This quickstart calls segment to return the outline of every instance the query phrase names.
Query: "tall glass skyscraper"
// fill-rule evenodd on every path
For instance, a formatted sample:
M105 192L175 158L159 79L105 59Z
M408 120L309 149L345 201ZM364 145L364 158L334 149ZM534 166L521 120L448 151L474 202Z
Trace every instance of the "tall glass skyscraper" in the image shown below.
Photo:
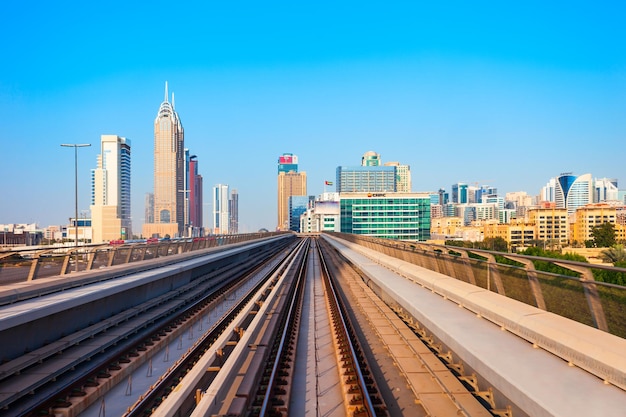
M238 213L238 192L235 188L231 192L231 196L229 202L229 234L239 234L238 223L239 218Z
M576 176L571 173L565 173L556 178L555 196L556 208L566 208L569 215L575 212L576 208L584 206L593 202L593 184L591 174L587 174Z
M198 172L198 161L196 155L190 155L188 163L188 192L189 202L189 224L193 232L193 236L199 236L203 227L203 177Z
M452 192L452 197L451 202L458 204L465 204L469 203L468 189L468 185L464 183L456 183L451 186Z
M179 117L174 106L174 97L172 93L172 103L169 102L168 86L166 81L165 88L165 98L161 104L154 122L154 224L144 224L144 236L160 235L182 236L185 226L185 172L184 131Z
M229 234L229 189L228 185L218 184L213 187L213 232L216 234Z
M132 234L131 215L131 149L130 140L114 135L101 135L101 152L98 156L96 169L92 170L92 199L91 204L93 233L92 240L98 243L111 240L130 239Z

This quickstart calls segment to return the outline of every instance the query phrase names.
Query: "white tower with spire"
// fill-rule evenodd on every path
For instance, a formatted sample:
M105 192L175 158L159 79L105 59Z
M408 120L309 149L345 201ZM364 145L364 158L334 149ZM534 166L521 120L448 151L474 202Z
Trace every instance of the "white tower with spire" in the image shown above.
M163 237L167 234L171 237L180 236L184 233L184 189L185 185L184 130L178 114L174 108L172 93L172 103L169 102L168 84L166 80L164 100L161 104L154 122L154 223L144 225L143 236L148 237L156 235Z

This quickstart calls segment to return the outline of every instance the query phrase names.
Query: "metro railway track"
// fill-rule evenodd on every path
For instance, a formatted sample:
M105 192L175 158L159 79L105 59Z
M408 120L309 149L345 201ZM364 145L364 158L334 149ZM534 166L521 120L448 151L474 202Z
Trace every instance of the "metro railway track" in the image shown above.
M1 365L3 370L11 370L1 375L0 386L11 387L11 391L17 393L9 396L4 395L0 404L7 416L35 415L40 416L61 412L66 413L77 403L84 405L88 392L96 392L101 396L101 384L107 385L119 375L145 361L147 351L162 344L184 330L197 314L243 282L242 276L253 274L262 259L267 261L267 253L262 253L233 268L223 268L174 291L118 314L102 323L97 323L90 329L83 329L64 338L66 342L55 342L43 347L40 352L34 352L29 356L37 360L21 357Z
M248 303L256 296L254 315L270 293L262 288L272 279L274 275L285 268L285 263L292 257L288 256L264 275L251 290L234 305L213 328L209 330L185 357L176 364L153 386L151 390L142 397L123 417L149 416L154 414L163 401L179 384L182 379L188 374L190 370L210 348L215 346L219 338L224 336L229 326L241 312ZM211 365L215 370L219 369L232 353L234 344L241 338L241 334L246 331L248 323L241 323L227 340L226 345L218 349L219 353ZM194 394L200 385L188 390L190 395L184 395L182 400L177 407L184 410L193 409L195 398ZM208 371L201 380L200 384L204 386L211 385L218 371Z
M335 342L339 351L340 368L343 372L342 379L347 398L345 403L349 415L360 416L388 416L386 408L379 394L378 386L371 373L367 358L363 355L359 340L355 334L354 327L347 313L347 307L337 290L337 284L333 275L327 265L327 260L319 246L318 251L322 265L323 279L326 290L329 295L328 301L332 316Z
M219 387L209 386L203 389L204 395L195 409L188 414L195 416L205 415L274 416L297 415L290 408L290 403L305 401L292 392L294 374L297 370L294 360L302 310L302 298L307 276L313 264L323 264L322 256L317 247L317 240L309 239L298 258L298 262L284 279L281 290L276 292L274 299L267 299L269 307L263 314L270 319L259 322L260 327L265 323L264 331L252 336L248 342L249 351L242 353L241 363L214 381L215 385L232 387L225 396L218 393ZM375 381L371 378L369 369L344 311L345 307L336 294L327 269L323 267L315 272L323 275L326 282L325 289L329 293L327 314L332 318L334 333L334 343L337 347L334 362L337 370L331 378L335 378L335 385L339 388L341 398L338 403L343 404L345 415L362 416L386 416L387 412L378 393ZM180 386L189 389L188 384L182 380ZM171 407L170 412L164 411L162 415L171 415ZM255 329L248 329L251 334Z

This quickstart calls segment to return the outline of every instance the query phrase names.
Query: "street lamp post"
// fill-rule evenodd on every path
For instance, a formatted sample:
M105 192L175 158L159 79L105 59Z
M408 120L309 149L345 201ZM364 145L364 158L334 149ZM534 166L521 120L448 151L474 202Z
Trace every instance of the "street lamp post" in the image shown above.
M61 144L62 147L73 147L75 151L75 271L78 272L78 179L77 156L77 151L79 147L90 147L92 144Z

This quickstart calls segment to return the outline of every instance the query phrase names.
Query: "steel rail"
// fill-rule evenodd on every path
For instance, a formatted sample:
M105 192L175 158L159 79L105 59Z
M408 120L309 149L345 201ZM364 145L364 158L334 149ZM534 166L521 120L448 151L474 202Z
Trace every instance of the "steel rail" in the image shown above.
M306 276L307 259L310 248L310 238L307 239L305 252L302 257L303 261L299 267L296 283L285 318L281 323L282 327L280 340L276 352L267 386L259 414L260 417L265 417L269 411L268 409L270 400L273 396L273 390L277 375L279 366L283 360L283 355L288 337L293 333L294 329L291 325L297 316L297 312L301 309L302 299L302 293Z
M229 310L220 321L214 324L196 344L151 387L124 415L125 417L148 416L152 414L174 388L178 385L181 378L185 376L198 359L213 345L213 341L217 339L245 306L255 297L265 284L277 271L284 270L286 266L294 256L295 251L291 251L276 265L262 277L256 285L252 288L233 306Z
M330 273L323 255L321 247L318 244L317 249L319 255L323 279L328 291L329 300L341 325L340 329L346 340L349 351L354 364L359 389L360 389L364 403L365 412L371 417L375 417L376 413L375 408L372 402L363 373L359 364L358 356L352 339L350 336L350 328L349 321L344 314L342 304L337 294L337 290L332 281Z

